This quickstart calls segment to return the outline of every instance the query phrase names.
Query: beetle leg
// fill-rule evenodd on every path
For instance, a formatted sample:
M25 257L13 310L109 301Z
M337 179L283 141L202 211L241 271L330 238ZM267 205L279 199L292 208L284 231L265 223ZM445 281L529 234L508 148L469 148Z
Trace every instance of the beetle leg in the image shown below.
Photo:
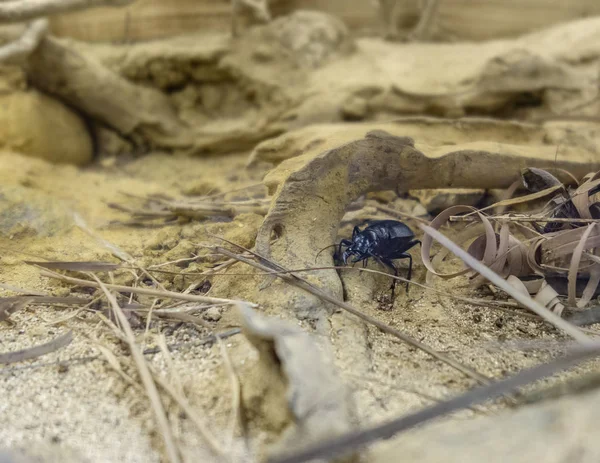
M411 280L412 270L413 261L412 256L408 253L404 253L399 256L399 258L408 258L409 260L409 265L407 279L407 294L408 292L409 284L408 280L409 282Z
M352 239L353 239L361 232L358 226L355 226L353 230Z
M394 265L392 260L385 258L380 258L379 261L387 267L393 270L395 278L396 277L398 277L398 270L396 266ZM397 281L394 277L390 290L391 288L391 295L392 299L394 298L395 290L395 288Z

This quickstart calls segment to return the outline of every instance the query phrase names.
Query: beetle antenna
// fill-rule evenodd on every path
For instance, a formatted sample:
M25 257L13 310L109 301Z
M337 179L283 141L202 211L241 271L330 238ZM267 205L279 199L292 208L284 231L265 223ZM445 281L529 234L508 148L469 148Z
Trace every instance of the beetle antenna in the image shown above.
M336 247L338 245L334 243L334 244L327 246L319 251L316 256L315 259L315 263L319 256L324 250L332 247Z

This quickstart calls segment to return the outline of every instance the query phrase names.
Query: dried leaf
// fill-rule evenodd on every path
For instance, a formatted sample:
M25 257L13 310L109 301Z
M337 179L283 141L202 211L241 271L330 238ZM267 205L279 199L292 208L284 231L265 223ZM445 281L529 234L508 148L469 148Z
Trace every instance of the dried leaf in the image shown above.
M0 288L10 291L27 295L34 296L45 296L48 294L47 293L40 291L29 289L24 288L16 287L15 286L3 283L0 283Z
M558 185L562 186L564 184L553 175L544 169L534 168L526 168L521 170L521 173L523 184L530 192L535 193Z
M577 211L580 217L586 219L591 219L593 218L590 211L590 207L591 203L590 198L590 191L600 186L600 179L586 182L576 189L574 193L571 196L571 200Z
M424 266L426 267L429 273L444 278L452 278L467 273L469 269L462 270L462 271L449 274L444 274L437 272L432 263L430 256L433 241L432 237L428 235L424 235L421 248L421 255ZM450 216L465 212L477 212L477 209L470 206L453 206L443 211L434 218L430 225L433 229L438 230L447 222Z
M482 212L486 210L503 206L510 206L540 199L553 193L565 187L561 185L557 185L552 187L544 189L544 190L515 198L503 200L481 209L479 209L479 212Z
M466 252L504 278L538 275L552 276L552 285L564 277L569 304L581 308L585 307L598 291L600 283L600 257L595 250L600 247L600 229L595 222L585 228L578 219L592 220L600 215L600 202L593 202L592 196L600 191L600 171L586 175L576 189L568 193L566 188L555 176L544 170L531 168L523 171L523 184L534 193L514 200L503 200L487 208L501 207L539 198L561 189L561 194L551 200L545 214L550 221L541 234L531 229L532 225L538 230L543 230L530 220L524 223L508 215L494 218L496 226L492 228L491 219L482 214L483 209L477 209L464 206L454 206L440 213L431 223L433 229L438 230L454 215L467 212L467 216L476 215L477 224L462 231L454 242L460 245L470 242ZM452 278L469 272L464 270L448 274L441 274L436 270L449 254L448 249L442 249L430 260L432 241L426 234L423 240L422 254L423 262L428 271L427 275L428 281L433 275ZM547 307L559 314L564 308L558 301L554 290L540 288L535 297ZM527 239L525 244L511 233L508 222L517 224ZM472 275L471 285L477 287L486 280L480 275ZM554 218L574 219L569 221L553 223ZM566 172L570 184L575 179ZM577 295L581 296L580 301L576 300Z
M557 292L548 284L542 276L536 276L536 278L524 280L520 279L513 275L511 275L507 278L507 282L516 290L523 294L534 295L533 299L548 309L551 310L558 315L561 315L564 309L564 305L560 303ZM524 305L520 304L521 307L528 308Z
M25 261L26 264L39 266L47 269L58 270L63 270L83 272L89 272L114 271L122 266L119 264L104 262L63 262L59 261L47 262L43 262Z
M508 282L495 273L489 268L480 262L438 231L430 227L423 225L418 225L422 230L437 240L444 246L449 248L455 254L492 283L512 296L518 302L524 304L529 309L572 337L582 343L587 343L591 342L588 337L575 327L571 325L533 300L527 295L522 294L514 289Z
M472 226L460 233L456 239L456 243L461 245L475 237L467 249L468 253L503 276L514 274L518 276L532 272L532 268L528 265L527 254L527 248L516 238L511 233L507 223L502 224L499 234L495 233L494 229L489 219L474 208L467 206L453 206L440 213L431 223L432 228L437 229L441 228L452 215L463 212L475 212L480 222L480 226ZM462 271L449 274L442 274L436 270L444 259L450 252L444 248L435 255L433 259L429 260L432 244L430 237L425 234L421 251L423 262L428 271L427 279L434 275L444 278L453 278L471 271L468 267ZM484 283L486 280L476 275L472 281L472 285L476 287Z
M568 301L569 305L574 306L583 307L591 298L600 280L600 265L596 264L594 265L597 269L591 277L587 286L584 292L584 296L578 305L576 301L576 282L583 251L589 246L588 242L588 238L596 226L596 224L590 224L585 230L581 237L579 242L575 249L571 258L571 262L568 275Z
M30 296L17 296L15 297L0 298L0 321L4 321L8 319L12 314L22 309L34 299Z
M0 364L8 364L22 361L36 358L48 354L68 345L72 342L73 338L72 332L70 331L65 334L58 337L47 343L17 351L0 354Z

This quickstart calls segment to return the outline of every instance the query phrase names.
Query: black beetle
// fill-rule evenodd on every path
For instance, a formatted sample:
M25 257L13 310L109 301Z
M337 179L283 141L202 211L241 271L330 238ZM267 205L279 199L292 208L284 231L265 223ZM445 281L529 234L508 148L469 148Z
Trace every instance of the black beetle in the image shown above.
M346 266L349 258L353 255L352 263L362 261L364 268L369 258L373 258L394 271L394 276L398 276L398 270L392 261L398 259L409 258L409 266L407 280L411 280L412 266L412 256L406 252L417 244L422 244L419 240L415 239L415 233L403 222L392 220L372 221L362 232L357 225L354 229L351 240L344 239L340 241L335 259L341 259ZM396 282L395 278L391 287L393 298ZM347 247L342 253L342 246Z

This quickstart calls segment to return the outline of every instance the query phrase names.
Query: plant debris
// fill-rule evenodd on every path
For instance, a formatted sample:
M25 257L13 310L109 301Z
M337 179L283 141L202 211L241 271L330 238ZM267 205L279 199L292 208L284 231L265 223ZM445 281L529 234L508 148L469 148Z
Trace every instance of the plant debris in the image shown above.
M472 223L455 239L458 244L470 242L467 252L504 278L509 278L512 285L525 293L535 294L536 299L559 315L566 308L558 298L559 294L566 295L568 307L574 309L584 309L597 292L600 281L600 257L596 256L600 238L600 233L596 227L600 219L600 201L595 198L600 189L600 172L587 174L576 188L570 188L561 182L549 172L539 168L526 168L522 170L523 184L531 193L522 197L501 201L484 209L489 209L530 202L551 194L555 195L545 205L539 213L529 214L509 214L490 216L486 215L483 208L479 210L468 206L453 206L440 213L430 224L436 231L447 222L468 219ZM432 242L430 236L423 239L422 258L430 276L434 275L446 278L451 278L465 274L471 274L472 283L475 287L483 285L484 279L473 275L468 267L452 274L442 274L436 270L447 256L447 251L438 252L432 261L430 257ZM563 286L555 283L562 278L568 281L565 293ZM565 173L572 184L575 180L575 176ZM537 221L546 221L546 226L540 227ZM547 276L552 278L550 285L543 279ZM585 288L581 289L581 282L585 282Z
M70 344L74 338L71 330L47 343L18 351L5 353L0 354L0 364L7 364L19 362L36 358L58 350Z
M268 213L270 200L262 198L227 200L220 197L221 195L181 199L175 200L154 195L143 199L140 206L136 209L116 203L109 203L110 207L127 213L132 216L132 220L124 224L135 225L147 224L156 220L167 222L180 218L199 220L214 217L222 217L231 218L244 213L255 213L263 216ZM128 194L133 199L142 199Z

